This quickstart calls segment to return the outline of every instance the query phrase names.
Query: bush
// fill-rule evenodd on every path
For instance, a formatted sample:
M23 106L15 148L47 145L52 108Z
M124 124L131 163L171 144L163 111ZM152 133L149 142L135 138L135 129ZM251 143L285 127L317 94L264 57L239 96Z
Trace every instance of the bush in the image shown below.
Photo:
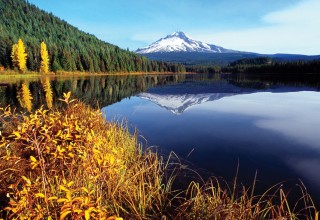
M2 195L7 195L11 198L6 209L7 218L40 219L64 219L93 218L106 219L115 216L129 216L139 218L160 214L165 204L165 188L162 182L162 164L157 155L150 151L142 152L137 143L135 136L131 136L127 130L119 125L105 122L99 110L94 110L79 102L69 103L68 97L65 101L69 104L64 111L52 111L41 108L28 116L16 114L8 108L2 109L1 118L1 134L0 151L1 155L0 166L1 177L0 182Z

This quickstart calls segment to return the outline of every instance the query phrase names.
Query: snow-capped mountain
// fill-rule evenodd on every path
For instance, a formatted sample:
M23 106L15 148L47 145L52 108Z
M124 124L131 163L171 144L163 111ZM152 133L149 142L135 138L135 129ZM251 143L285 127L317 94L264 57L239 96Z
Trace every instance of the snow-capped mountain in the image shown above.
M234 50L226 49L222 47L210 44L204 43L200 41L194 40L182 32L175 32L153 43L147 47L139 49L136 50L137 53L142 54L154 53L175 52L192 52L213 53L235 53L240 52Z

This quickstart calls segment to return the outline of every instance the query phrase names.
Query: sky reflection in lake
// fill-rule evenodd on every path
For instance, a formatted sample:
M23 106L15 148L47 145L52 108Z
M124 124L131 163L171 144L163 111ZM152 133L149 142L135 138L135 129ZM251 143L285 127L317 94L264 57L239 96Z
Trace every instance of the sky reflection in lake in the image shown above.
M289 144L280 146L286 153L282 154L283 161L305 179L320 187L320 176L316 174L320 173L320 137L319 133L320 125L320 95L316 92L302 91L304 92L280 93L272 93L266 92L230 97L211 103L206 103L201 106L195 107L194 111L200 110L217 111L227 113L251 116L256 118L252 123L259 128L276 132L284 136ZM290 144L290 142L295 143L299 143L298 147L294 147L295 144ZM275 145L268 147L274 149ZM313 153L306 154L308 151Z
M259 128L272 130L280 133L295 141L301 142L303 145L315 148L320 151L320 137L319 133L320 119L320 95L318 92L302 91L304 92L280 93L271 93L267 92L261 93L256 93L245 95L230 97L219 100L213 103L206 103L200 106L195 107L194 111L200 110L217 111L228 113L246 115L260 118L253 123Z

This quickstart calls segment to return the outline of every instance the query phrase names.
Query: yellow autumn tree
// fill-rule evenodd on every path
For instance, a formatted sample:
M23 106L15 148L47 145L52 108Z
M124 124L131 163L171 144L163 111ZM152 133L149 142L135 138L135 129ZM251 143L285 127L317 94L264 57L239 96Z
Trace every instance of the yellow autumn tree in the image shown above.
M48 73L49 71L49 55L48 53L46 44L43 41L40 46L40 54L41 58L40 71L42 73Z
M27 68L26 69L27 54L25 51L25 47L23 41L20 39L19 39L17 44L15 44L12 46L12 50L11 55L13 66L18 68L20 71L24 72Z

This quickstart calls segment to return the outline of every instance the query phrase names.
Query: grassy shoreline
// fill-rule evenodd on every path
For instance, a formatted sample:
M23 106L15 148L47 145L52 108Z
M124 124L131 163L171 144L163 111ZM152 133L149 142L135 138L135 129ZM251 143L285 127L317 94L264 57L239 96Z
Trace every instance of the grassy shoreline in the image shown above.
M67 104L64 110L51 110L39 109L28 115L17 114L8 108L0 109L0 173L4 178L0 178L0 198L3 202L0 208L0 217L10 219L18 218L27 219L171 219L311 219L318 220L318 213L311 198L301 185L301 199L292 204L287 199L288 195L280 185L272 188L264 194L259 196L254 194L254 182L252 187L239 187L235 179L234 184L229 186L214 178L204 182L194 180L187 183L188 187L179 189L174 186L177 181L185 181L178 174L183 171L183 164L178 163L170 157L165 159L150 149L142 150L137 141L136 136L129 133L124 125L106 122L100 111L91 108L78 101L70 100L70 94L65 94L63 101ZM304 208L297 210L297 203L302 204Z
M180 73L174 72L78 72L80 71L75 72L61 71L56 72L52 72L45 74L44 74L37 72L28 71L24 73L21 73L17 71L9 70L4 70L0 71L0 77L11 76L18 78L32 77L53 76L100 76L121 75L152 75L173 74L193 74L196 72L178 72Z
M186 74L196 74L198 73L188 72L181 73L167 72L122 72L106 73L102 73L80 72L71 72L61 71L57 73L52 72L47 74L41 74L38 72L31 72L29 71L25 73L20 73L16 71L6 70L2 71L0 71L0 86L3 85L13 83L17 81L18 80L33 80L45 78L55 78L64 79L76 77L84 77L105 76L124 76L131 75L135 76L154 75L165 75Z

